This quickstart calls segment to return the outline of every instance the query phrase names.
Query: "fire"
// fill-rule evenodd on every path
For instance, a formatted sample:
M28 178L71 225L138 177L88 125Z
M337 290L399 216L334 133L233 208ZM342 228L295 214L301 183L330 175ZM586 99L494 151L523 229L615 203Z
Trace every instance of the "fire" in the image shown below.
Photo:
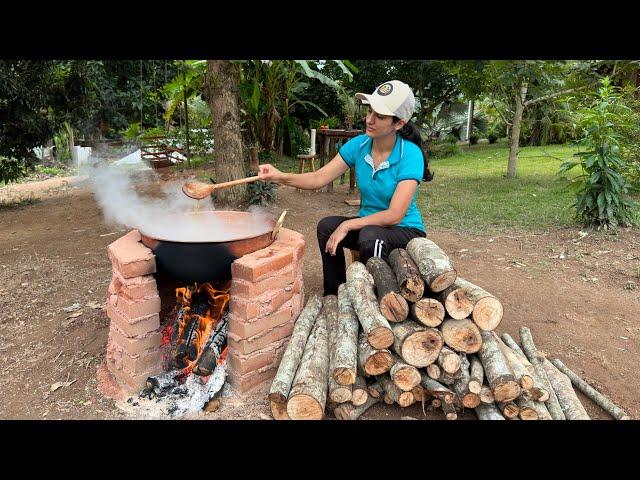
M190 372L198 364L208 339L222 320L230 299L230 281L216 289L210 283L196 284L192 287L176 288L176 296L178 312L174 338L175 342L175 348L173 354L174 361L177 368L182 368L185 374ZM226 346L222 353L226 354Z

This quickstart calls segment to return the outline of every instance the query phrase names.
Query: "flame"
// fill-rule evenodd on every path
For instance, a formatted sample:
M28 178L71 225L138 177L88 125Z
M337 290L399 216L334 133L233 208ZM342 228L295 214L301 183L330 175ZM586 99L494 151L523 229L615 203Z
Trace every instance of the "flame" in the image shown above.
M221 320L230 300L230 290L231 282L228 281L218 289L214 288L209 282L191 287L176 288L176 298L179 307L177 320L178 324L174 357L177 363L182 363L184 376L190 373L200 357L202 353L206 340ZM203 314L192 312L195 297L205 295L208 301L208 306ZM223 355L226 355L226 347Z

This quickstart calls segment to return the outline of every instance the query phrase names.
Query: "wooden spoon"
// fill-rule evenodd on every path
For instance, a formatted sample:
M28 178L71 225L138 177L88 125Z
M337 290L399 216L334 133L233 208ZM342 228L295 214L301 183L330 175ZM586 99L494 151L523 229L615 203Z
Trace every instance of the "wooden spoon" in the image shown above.
M242 179L216 184L207 184L199 182L189 182L184 184L182 188L183 193L191 198L199 200L210 196L212 192L216 190L246 183L250 183L259 180L259 175Z

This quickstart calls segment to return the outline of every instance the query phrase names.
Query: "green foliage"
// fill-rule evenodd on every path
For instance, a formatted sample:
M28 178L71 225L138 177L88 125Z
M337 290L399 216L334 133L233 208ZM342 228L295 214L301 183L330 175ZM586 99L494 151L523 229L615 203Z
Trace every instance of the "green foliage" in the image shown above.
M497 134L493 130L488 133L487 138L489 142L489 144L495 144L498 138L499 138Z
M471 134L469 137L469 141L470 145L474 145L478 143L479 137L477 134Z
M640 220L637 203L628 197L628 185L622 174L624 161L621 155L620 143L621 135L615 130L627 127L622 116L630 110L620 101L620 95L615 87L611 85L609 77L605 77L589 109L578 110L576 121L584 134L579 142L583 149L575 154L580 161L566 161L561 165L560 173L564 173L577 166L581 166L582 174L576 183L577 189L575 204L577 218L586 225L606 229L639 224Z
M249 198L249 203L252 205L256 205L267 206L273 203L277 200L277 190L278 184L271 182L256 181L248 184ZM251 175L257 175L257 173L251 173Z
M440 159L449 157L460 154L461 150L459 145L455 142L457 142L453 136L454 140L453 142L447 141L433 146L431 151L432 151L434 157Z

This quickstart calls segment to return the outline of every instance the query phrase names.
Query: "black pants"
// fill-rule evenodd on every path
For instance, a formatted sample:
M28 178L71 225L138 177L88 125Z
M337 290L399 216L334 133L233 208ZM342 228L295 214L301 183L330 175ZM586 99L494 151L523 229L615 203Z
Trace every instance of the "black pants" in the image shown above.
M404 248L411 239L418 237L426 237L426 233L416 228L367 226L358 231L350 231L338 246L335 257L324 251L326 244L331 235L343 221L356 217L330 216L322 219L317 225L317 235L323 266L323 276L324 295L337 295L339 284L346 282L346 275L345 258L343 248L358 250L360 254L360 262L365 264L370 257L377 256L386 259L391 251L397 248Z

